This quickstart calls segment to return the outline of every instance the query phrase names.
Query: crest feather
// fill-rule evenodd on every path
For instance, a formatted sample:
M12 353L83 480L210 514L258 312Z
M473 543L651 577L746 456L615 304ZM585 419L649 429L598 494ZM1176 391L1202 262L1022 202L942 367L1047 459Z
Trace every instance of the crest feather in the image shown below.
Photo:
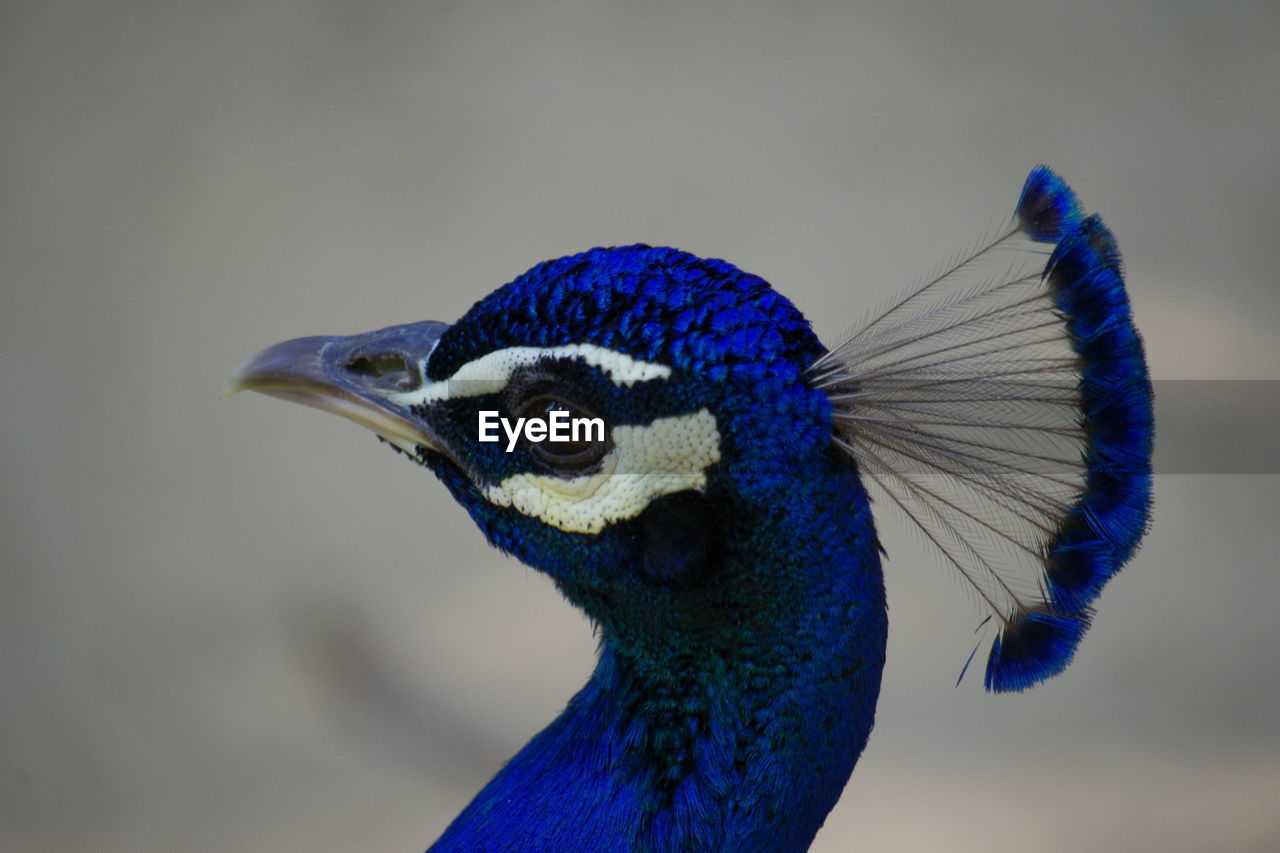
M1021 690L1064 670L1092 618L1091 605L1107 582L1132 555L1147 527L1151 496L1152 394L1140 337L1132 324L1116 241L1097 215L1084 216L1071 188L1048 167L1038 166L1027 177L1011 223L875 316L810 366L806 375L834 404L835 442L853 457L870 482L897 505L962 577L1000 628L988 658L984 683L992 691Z

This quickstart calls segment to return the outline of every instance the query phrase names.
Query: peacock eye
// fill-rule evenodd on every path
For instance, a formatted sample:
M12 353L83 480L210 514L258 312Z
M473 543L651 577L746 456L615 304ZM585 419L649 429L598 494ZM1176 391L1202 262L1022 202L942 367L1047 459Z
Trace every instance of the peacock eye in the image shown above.
M545 430L532 431L526 427L526 446L534 459L551 471L579 473L596 466L611 447L607 425L604 420L582 404L572 402L553 394L543 393L531 397L519 405L514 413L516 417L539 421L546 425ZM532 437L539 434L546 436L537 441Z

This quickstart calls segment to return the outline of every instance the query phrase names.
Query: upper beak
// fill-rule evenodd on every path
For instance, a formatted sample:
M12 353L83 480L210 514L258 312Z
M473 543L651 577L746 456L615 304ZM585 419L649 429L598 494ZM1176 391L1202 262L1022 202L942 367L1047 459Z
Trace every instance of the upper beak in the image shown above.
M362 425L415 457L420 447L447 452L427 421L397 401L397 396L415 390L425 382L426 363L448 325L430 320L347 337L309 337L290 340L270 346L249 360L233 375L226 395L247 389L335 413Z

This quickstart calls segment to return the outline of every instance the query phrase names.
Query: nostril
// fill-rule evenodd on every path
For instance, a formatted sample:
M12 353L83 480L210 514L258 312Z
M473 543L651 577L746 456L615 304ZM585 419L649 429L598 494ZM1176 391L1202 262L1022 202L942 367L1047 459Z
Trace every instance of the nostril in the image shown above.
M414 390L421 382L416 370L411 369L403 355L389 352L355 356L348 361L346 367L349 372L365 378L367 383L378 387L405 391Z
M388 353L369 356L356 356L349 361L348 368L351 372L364 376L381 377L391 374L407 372L407 366L403 357L397 354Z

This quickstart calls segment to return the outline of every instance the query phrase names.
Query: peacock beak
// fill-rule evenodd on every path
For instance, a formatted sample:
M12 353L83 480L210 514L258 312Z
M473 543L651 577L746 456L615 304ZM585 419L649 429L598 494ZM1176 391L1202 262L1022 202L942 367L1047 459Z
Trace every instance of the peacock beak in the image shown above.
M233 376L224 397L246 389L334 413L360 424L414 457L422 447L449 455L420 408L400 400L426 383L426 364L448 325L431 320L347 337L308 337L289 340L266 348L244 364Z

